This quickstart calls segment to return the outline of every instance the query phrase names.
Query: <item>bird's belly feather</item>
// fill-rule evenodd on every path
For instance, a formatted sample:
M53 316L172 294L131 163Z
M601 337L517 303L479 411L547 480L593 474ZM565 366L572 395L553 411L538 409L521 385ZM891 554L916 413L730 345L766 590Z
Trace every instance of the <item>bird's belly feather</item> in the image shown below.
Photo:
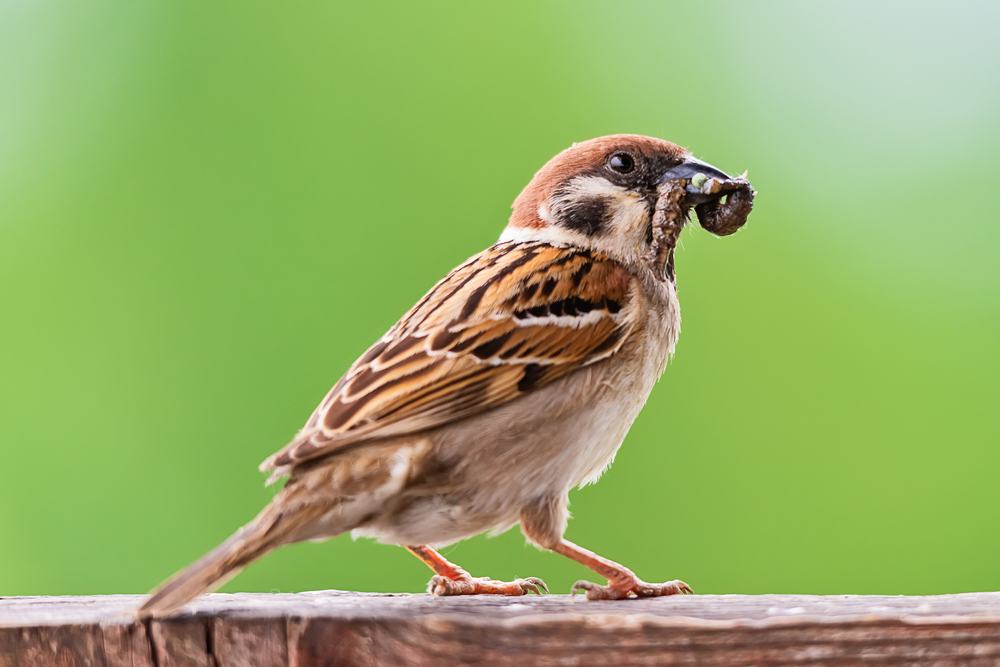
M622 349L617 360L610 359L581 370L526 397L495 410L426 433L414 454L414 476L393 504L353 533L392 543L446 545L489 530L504 531L519 521L521 509L539 498L565 495L573 487L595 481L611 462L672 353L679 331L679 312L673 292L667 304L651 312L643 332L633 344ZM447 468L446 483L420 479L420 461L431 459Z

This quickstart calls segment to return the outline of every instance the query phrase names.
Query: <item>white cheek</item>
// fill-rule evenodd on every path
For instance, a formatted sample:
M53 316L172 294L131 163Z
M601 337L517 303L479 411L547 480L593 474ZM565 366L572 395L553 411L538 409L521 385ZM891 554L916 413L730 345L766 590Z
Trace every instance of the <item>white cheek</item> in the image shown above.
M612 223L612 227L617 234L635 239L638 235L640 242L645 237L650 215L650 210L645 200L636 195L628 194L618 199Z
M627 237L626 242L632 242L637 235L640 243L645 236L645 228L648 221L649 209L644 199L638 195L614 184L603 178L591 176L575 178L567 189L568 195L564 200L576 200L598 198L604 200L611 209L612 216L606 235ZM559 203L555 202L553 207L558 207ZM542 218L549 222L548 218Z
M548 203L543 203L539 205L537 213L540 219L547 224L553 224L553 220L551 210Z
M616 198L625 194L626 192L606 179L594 176L576 177L563 190L565 200L578 200L596 197L609 198Z
M559 246L571 246L589 248L599 251L627 264L632 264L641 261L646 251L645 243L650 214L650 209L645 199L600 177L589 176L576 178L561 189L559 198L542 203L537 210L538 217L545 224L537 228L508 227L500 237L499 242L513 241L517 242L540 241ZM606 202L611 218L601 233L590 236L558 224L556 219L564 208L575 202L599 197Z
M635 195L622 197L616 204L615 211L607 231L594 239L592 246L627 264L640 263L647 250L646 243L649 215L649 209L643 200Z

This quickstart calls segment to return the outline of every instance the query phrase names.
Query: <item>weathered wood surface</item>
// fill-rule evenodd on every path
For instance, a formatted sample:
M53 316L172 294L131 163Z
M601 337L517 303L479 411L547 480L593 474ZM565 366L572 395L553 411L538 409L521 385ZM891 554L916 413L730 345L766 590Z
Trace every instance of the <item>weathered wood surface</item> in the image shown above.
M380 595L325 591L316 593L213 595L200 599L177 618L139 623L130 616L142 596L48 597L0 598L0 667L160 667L337 666L560 665L852 665L1000 665L1000 592L921 597L761 595L702 595L595 603L563 596L434 598L424 595Z

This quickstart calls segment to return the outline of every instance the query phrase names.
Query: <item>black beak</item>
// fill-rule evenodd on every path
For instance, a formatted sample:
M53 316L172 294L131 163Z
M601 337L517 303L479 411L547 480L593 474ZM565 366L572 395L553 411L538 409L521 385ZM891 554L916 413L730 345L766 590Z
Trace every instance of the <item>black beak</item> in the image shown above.
M685 200L691 204L701 204L717 198L729 191L735 189L735 186L726 187L735 179L728 174L709 164L689 156L684 162L670 169L661 176L658 185L672 180L685 179L690 182L685 186L688 194ZM713 192L707 194L701 184L711 180L715 181L720 185L710 188ZM689 181L694 180L694 185Z

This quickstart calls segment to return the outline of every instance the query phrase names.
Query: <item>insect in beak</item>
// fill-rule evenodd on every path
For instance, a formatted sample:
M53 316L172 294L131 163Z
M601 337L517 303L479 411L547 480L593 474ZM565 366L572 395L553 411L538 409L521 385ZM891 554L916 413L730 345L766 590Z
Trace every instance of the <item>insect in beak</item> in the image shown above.
M711 233L721 236L732 234L744 225L752 208L755 192L746 178L746 173L736 179L706 162L689 157L683 162L665 172L659 180L657 191L658 196L652 221L652 241L646 261L661 280L673 280L673 255L680 233L687 221L687 212L694 206L702 227Z
M689 156L685 161L665 172L660 178L658 191L661 198L668 189L667 185L671 182L683 187L684 195L681 205L685 207L694 206L702 227L711 233L721 236L732 234L745 224L753 205L753 200L756 193L746 178L746 173L738 177L733 177L714 166Z

